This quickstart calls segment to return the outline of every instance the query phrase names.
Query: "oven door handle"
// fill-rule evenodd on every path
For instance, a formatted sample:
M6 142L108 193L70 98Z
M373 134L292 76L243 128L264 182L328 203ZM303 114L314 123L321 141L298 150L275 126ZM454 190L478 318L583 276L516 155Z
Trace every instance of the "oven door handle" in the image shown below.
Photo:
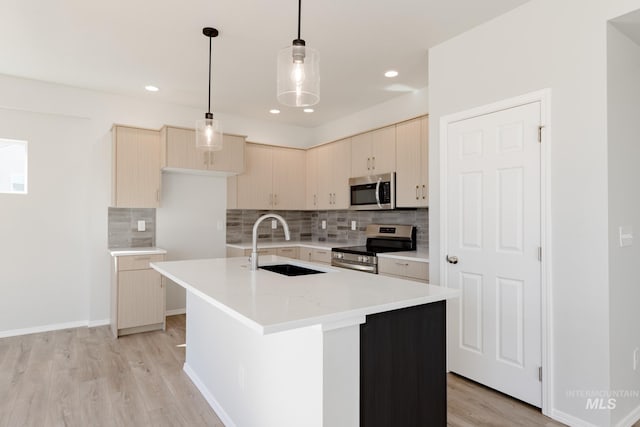
M382 208L380 201L380 187L382 179L383 178L379 177L376 186L376 201L378 208Z
M332 259L331 265L333 266L346 268L348 269L357 270L365 272L375 273L376 271L376 266L369 266L356 264L352 264Z

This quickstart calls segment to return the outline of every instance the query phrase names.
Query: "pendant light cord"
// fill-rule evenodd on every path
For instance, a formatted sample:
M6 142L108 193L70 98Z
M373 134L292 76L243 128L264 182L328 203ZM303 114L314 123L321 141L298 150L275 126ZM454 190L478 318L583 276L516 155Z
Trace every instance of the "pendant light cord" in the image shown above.
M209 81L208 102L208 113L212 112L211 111L211 70L212 64L211 66L212 60L212 37L209 37L210 46L209 47Z
M302 38L301 37L301 1L303 0L299 0L298 20L298 39Z

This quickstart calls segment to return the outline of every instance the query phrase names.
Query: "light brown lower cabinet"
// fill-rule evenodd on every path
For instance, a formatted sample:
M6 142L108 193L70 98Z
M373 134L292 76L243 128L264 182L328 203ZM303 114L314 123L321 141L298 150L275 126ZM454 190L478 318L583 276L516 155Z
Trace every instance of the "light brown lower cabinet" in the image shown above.
M303 247L299 247L299 259L306 261L316 262L320 263L331 264L331 249L319 249Z
M279 256L297 259L299 258L299 248L297 247L282 247L276 249L276 254Z
M165 330L165 291L164 278L156 271L150 268L149 263L163 261L165 255L159 254L155 255L142 255L120 256L113 257L112 280L112 309L111 324L112 332L116 337L133 333L150 331L160 329Z
M378 260L378 273L382 275L427 283L429 282L429 263L425 262L404 260L391 258L379 257Z
M307 261L330 264L331 260L331 249L315 249L303 247L290 246L292 247L264 248L258 248L259 255L274 255ZM250 257L252 249L245 249L230 247L226 247L226 257L238 257L245 256Z

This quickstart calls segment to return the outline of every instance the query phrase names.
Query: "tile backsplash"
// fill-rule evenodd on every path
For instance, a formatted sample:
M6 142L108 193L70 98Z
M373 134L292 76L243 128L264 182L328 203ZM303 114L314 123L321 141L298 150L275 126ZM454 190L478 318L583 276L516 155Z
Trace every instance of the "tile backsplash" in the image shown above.
M428 248L428 209L382 211L353 211L349 210L329 211L270 211L248 210L227 210L227 243L251 242L253 224L260 216L266 213L277 213L284 217L289 225L292 240L307 241L322 241L332 243L364 244L366 240L365 231L366 225L372 223L413 225L417 227L417 246L423 249ZM283 228L279 225L275 230L271 228L271 220L266 220L261 223L258 230L258 241L263 242L284 241ZM351 221L356 221L357 227L355 231L351 231ZM322 229L322 220L326 221L326 229Z
M114 208L110 207L108 210L108 242L109 248L155 247L156 235L156 210L153 208ZM138 231L138 220L145 220L145 231L142 232Z

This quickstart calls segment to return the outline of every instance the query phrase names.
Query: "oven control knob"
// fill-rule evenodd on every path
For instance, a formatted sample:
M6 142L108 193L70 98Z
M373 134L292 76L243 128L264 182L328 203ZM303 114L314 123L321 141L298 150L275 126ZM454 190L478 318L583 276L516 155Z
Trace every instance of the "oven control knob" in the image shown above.
M369 257L367 256L363 256L362 258L362 262L365 263L369 262Z
M343 258L343 254L341 253L334 253L334 258L341 259Z

